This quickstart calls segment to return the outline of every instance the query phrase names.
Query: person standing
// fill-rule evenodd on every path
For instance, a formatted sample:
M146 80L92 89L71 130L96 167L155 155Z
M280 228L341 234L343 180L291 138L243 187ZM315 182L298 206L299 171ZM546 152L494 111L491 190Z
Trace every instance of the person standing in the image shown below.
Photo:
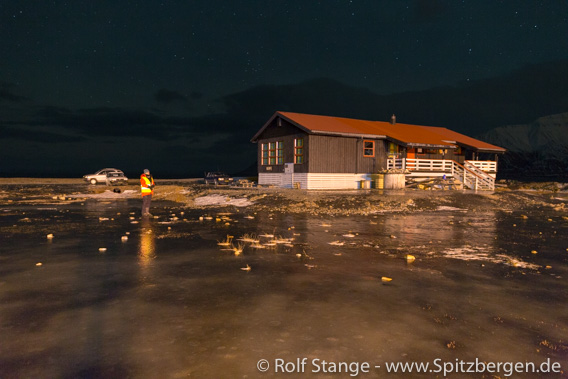
M153 194L153 190L155 186L153 178L148 169L144 169L143 173L140 177L141 188L142 202L142 216L146 217L153 216L149 212L151 200Z

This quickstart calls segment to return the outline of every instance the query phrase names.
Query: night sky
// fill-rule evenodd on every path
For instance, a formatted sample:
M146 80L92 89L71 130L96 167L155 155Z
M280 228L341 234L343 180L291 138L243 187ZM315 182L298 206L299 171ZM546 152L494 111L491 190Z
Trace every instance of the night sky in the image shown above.
M531 121L537 116L568 111L565 82L560 77L568 66L568 2L563 0L545 1L452 0L326 1L217 0L157 1L70 1L3 1L0 6L0 134L2 142L0 176L81 176L104 167L122 168L128 176L137 177L144 168L149 168L156 178L201 176L203 171L221 169L235 174L255 164L256 146L249 139L276 110L303 112L386 121L393 112L401 122L448 127L472 135L500 125Z

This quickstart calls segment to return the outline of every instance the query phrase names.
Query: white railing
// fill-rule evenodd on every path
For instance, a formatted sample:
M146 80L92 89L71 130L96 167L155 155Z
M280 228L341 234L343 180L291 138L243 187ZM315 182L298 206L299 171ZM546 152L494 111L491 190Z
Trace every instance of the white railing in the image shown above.
M470 164L481 170L485 172L496 173L497 171L497 162L493 161L472 161L468 160L467 162L466 160L464 166L468 167L467 166L466 164Z
M388 158L387 161L387 169L405 169L405 164L406 160L403 158Z
M450 160L432 159L419 159L389 158L387 161L387 169L406 169L412 171L424 171L451 172L452 168L452 162L454 162Z
M430 159L417 159L389 158L387 161L387 169L404 169L413 172L431 172L444 173L461 181L465 187L476 190L494 190L495 186L495 179L486 172L496 172L497 165L496 162L486 161L467 161L462 165L452 160Z
M427 159L406 159L406 169L414 171L437 171L450 172L452 168L451 166L452 160Z

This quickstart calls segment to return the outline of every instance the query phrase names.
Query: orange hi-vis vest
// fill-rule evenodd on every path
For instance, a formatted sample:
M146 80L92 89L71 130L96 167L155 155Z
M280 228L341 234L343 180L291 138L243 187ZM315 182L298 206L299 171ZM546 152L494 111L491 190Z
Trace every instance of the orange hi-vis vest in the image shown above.
M152 176L148 177L144 174L142 174L140 178L141 188L141 192L142 196L151 195L153 195L153 191L154 181Z

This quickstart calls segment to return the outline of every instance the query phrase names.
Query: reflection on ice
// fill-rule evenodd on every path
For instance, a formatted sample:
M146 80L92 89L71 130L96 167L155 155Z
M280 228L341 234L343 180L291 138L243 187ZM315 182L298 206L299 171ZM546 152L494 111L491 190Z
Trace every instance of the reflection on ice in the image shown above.
M140 239L138 255L140 265L143 270L148 268L152 261L156 257L155 246L155 234L152 227L150 221L144 220L143 227L140 232Z

